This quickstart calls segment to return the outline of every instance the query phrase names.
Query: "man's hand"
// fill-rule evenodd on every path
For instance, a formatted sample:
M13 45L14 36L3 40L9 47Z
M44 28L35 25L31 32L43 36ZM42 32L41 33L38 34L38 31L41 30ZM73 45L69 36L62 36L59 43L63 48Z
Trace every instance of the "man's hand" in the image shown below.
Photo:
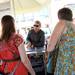
M29 48L31 47L31 42L28 42L26 47Z
M34 45L31 45L31 48L34 48Z

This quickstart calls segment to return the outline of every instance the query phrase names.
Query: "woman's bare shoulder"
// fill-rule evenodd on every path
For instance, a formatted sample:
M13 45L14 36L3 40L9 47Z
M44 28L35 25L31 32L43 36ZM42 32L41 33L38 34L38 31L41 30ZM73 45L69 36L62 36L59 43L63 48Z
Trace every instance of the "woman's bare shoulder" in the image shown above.
M59 26L64 26L65 24L65 20L60 20L58 23Z
M65 26L65 21L63 20L61 20L56 24L55 29L55 30L59 31L63 29Z

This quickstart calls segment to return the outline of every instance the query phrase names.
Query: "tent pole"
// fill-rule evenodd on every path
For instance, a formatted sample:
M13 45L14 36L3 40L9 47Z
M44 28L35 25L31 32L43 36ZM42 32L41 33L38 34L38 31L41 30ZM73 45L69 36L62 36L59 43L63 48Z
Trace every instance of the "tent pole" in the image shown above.
M14 17L15 19L16 17L16 15L15 4L14 0L10 0L11 8L11 12Z

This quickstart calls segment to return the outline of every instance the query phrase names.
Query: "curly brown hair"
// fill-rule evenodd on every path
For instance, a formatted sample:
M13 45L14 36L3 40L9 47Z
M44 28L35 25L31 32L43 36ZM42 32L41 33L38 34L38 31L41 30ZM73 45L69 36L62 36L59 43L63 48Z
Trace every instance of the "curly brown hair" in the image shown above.
M65 20L72 21L72 17L73 15L71 9L65 7L61 9L58 11L58 18L61 19Z

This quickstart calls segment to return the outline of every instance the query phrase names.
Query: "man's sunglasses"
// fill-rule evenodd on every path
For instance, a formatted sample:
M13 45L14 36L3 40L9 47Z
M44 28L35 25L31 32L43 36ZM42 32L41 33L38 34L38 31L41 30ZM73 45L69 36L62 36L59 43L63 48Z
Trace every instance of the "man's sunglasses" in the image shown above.
M34 27L39 27L39 25L34 25Z

